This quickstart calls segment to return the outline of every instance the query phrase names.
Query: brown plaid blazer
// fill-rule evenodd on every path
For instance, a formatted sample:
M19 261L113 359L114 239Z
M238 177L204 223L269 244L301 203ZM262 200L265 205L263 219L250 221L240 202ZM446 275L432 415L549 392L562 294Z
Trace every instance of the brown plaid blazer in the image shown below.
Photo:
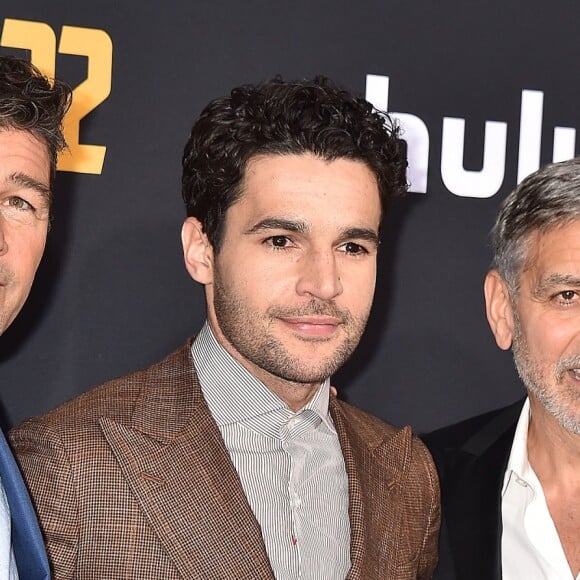
M106 383L72 400L43 417L29 419L11 433L10 438L37 509L55 579L141 580L152 579L272 579L273 575L258 524L250 508L219 431L202 396L188 343L163 361L147 369ZM330 408L343 451L349 482L352 568L347 578L364 580L429 578L435 565L440 514L438 482L432 461L423 444L412 436L409 428L398 430L332 397Z

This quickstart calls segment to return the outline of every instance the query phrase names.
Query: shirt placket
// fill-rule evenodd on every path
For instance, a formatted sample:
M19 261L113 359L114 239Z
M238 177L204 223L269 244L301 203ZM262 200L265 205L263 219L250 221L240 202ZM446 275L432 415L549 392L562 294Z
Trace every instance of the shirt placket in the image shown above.
M302 576L301 537L299 511L302 502L299 493L299 487L296 478L297 471L299 471L297 464L300 460L296 455L295 448L292 443L294 437L301 419L301 413L296 414L292 414L285 423L281 426L280 433L282 444L282 448L287 455L290 462L290 469L288 483L288 495L291 517L291 541L293 548L292 553L295 564L298 571L298 578Z

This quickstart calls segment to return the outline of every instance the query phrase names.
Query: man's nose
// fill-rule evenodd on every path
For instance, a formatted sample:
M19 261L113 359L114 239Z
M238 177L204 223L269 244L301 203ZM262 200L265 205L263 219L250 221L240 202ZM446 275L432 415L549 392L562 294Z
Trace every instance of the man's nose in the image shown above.
M297 292L300 296L306 294L324 300L330 300L341 294L343 290L340 274L337 262L337 257L333 251L315 251L307 254L301 261L301 269L299 279L297 285Z

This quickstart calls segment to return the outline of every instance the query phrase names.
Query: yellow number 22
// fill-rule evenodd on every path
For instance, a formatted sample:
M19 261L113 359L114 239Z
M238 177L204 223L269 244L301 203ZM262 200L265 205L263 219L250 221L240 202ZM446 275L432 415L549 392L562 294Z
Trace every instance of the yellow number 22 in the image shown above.
M101 174L106 152L106 146L85 144L80 143L80 121L99 106L110 95L112 80L112 40L104 30L69 26L62 26L58 53L88 57L87 76L73 91L72 105L64 121L64 132L69 149L59 157L58 170L94 174ZM31 61L47 76L54 77L56 65L56 35L47 23L10 19L5 19L0 44L1 46L31 50Z

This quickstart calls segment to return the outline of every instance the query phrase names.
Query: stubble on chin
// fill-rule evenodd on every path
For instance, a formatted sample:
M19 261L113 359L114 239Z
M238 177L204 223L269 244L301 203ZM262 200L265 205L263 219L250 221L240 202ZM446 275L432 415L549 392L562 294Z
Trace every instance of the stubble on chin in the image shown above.
M249 310L247 305L233 293L226 289L218 275L214 279L213 304L216 318L222 334L235 351L257 368L279 379L293 383L310 384L320 383L334 373L350 356L358 344L365 327L367 318L355 318L348 310L338 308L334 303L314 300L296 307L287 307L277 306L271 307L264 313ZM310 315L331 316L340 321L337 331L343 337L330 354L324 354L324 346L334 340L305 337L303 341L299 336L292 339L302 343L305 348L309 349L308 356L291 353L291 348L284 340L275 335L278 320L287 317L309 316ZM321 359L309 363L313 356L319 350Z
M532 356L527 342L522 332L520 323L516 316L514 322L514 332L512 348L515 366L521 379L525 386L537 399L541 404L560 424L566 430L574 434L580 434L580 389L575 385L569 386L566 380L569 371L574 368L580 368L580 354L560 360L553 366L551 377L547 377ZM550 380L554 383L550 387Z

